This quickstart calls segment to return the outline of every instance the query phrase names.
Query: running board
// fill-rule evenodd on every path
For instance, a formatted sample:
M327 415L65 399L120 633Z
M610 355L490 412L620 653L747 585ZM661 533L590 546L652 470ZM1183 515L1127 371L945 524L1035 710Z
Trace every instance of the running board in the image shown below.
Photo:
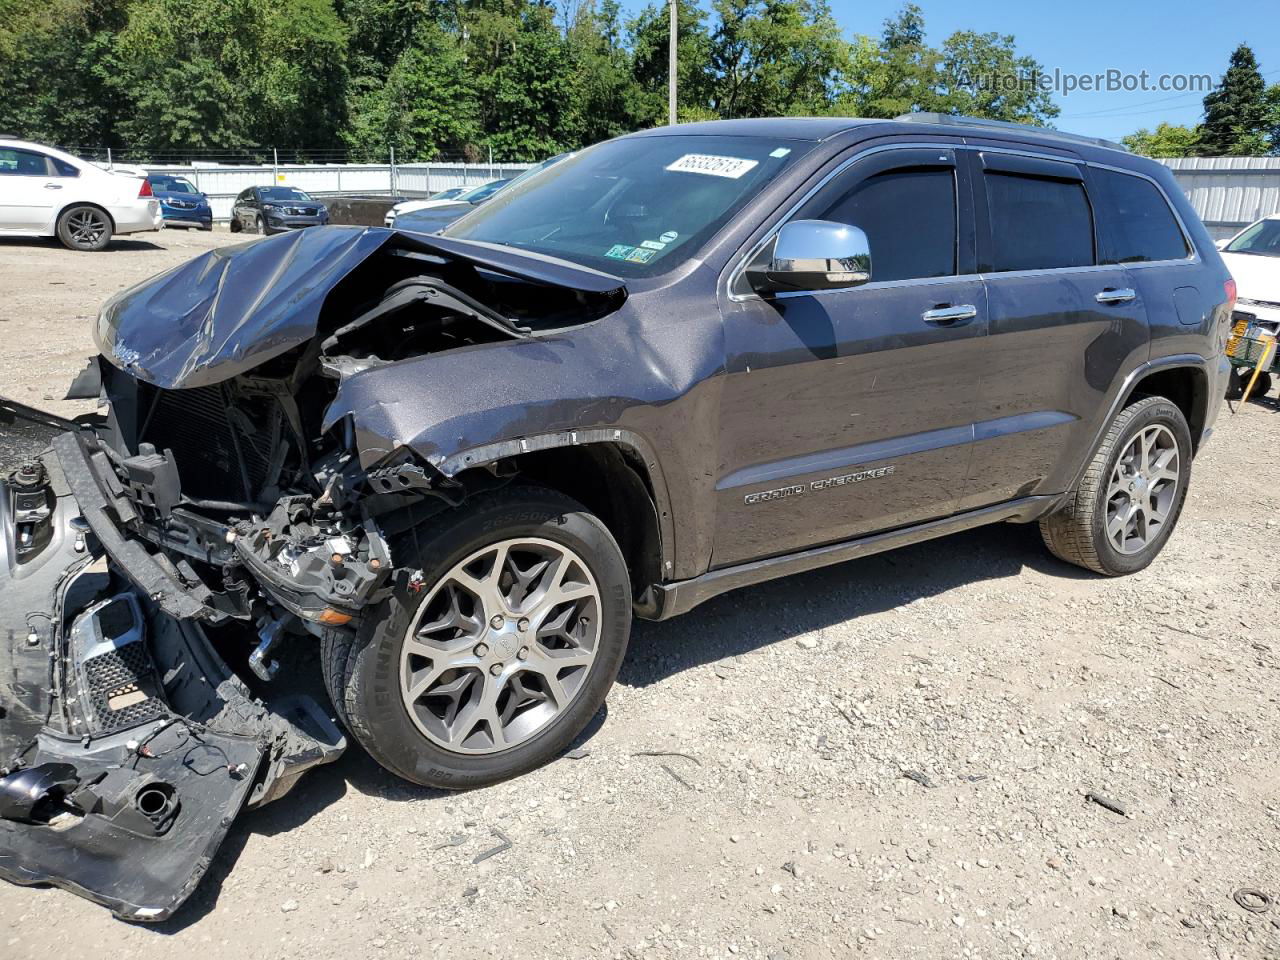
M897 530L714 570L693 579L650 586L636 606L636 613L645 619L662 620L687 612L707 600L726 592L770 580L890 550L1001 521L1027 522L1037 519L1051 509L1057 498L1052 496L1034 496L1020 499Z

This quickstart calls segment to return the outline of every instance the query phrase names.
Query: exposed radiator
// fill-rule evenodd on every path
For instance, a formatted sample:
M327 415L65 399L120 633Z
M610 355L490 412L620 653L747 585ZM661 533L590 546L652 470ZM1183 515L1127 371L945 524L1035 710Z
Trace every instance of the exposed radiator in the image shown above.
M236 398L237 415L232 412L231 390L224 384L205 387L174 390L152 389L149 405L144 401L141 441L153 444L158 451L172 450L185 495L201 498L230 499L237 497L253 500L267 482L272 448L278 440L278 408L274 401L266 397Z

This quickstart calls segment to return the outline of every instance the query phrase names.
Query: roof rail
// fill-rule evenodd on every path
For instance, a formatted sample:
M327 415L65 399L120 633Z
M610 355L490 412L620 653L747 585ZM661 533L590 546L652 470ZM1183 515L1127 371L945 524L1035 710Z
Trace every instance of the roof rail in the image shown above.
M1127 147L1122 144L1109 140L1064 132L1049 128L1006 121L1002 121L970 116L946 114L934 112L916 112L902 114L892 118L898 121L994 128L1037 135L1042 137L1070 142L1081 143L1129 152Z

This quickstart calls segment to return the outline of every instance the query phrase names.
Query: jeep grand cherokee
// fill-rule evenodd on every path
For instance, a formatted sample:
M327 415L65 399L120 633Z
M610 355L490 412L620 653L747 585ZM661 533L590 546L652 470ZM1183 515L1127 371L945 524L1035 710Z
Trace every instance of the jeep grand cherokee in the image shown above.
M58 882L137 920L167 917L189 892L238 810L282 796L306 768L338 756L346 742L322 705L290 684L307 658L318 659L341 727L389 770L416 783L463 789L515 776L557 756L597 711L620 668L633 616L666 619L724 591L988 523L1036 521L1056 556L1107 576L1147 567L1171 535L1223 394L1233 281L1167 169L1101 142L1018 126L914 115L895 121L784 119L689 124L647 131L594 146L513 187L437 235L328 226L213 251L113 297L96 322L100 353L71 393L104 400L105 413L75 422L11 476L0 498L0 601L11 641L0 674L8 709L0 722L0 873L16 882Z

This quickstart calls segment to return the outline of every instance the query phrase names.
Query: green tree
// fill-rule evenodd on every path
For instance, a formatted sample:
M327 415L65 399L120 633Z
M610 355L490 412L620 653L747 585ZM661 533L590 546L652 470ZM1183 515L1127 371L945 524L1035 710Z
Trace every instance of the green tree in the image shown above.
M936 109L946 113L983 117L989 119L1045 125L1060 112L1049 92L1039 83L1044 68L1031 56L1017 54L1014 36L958 30L944 42L939 70Z
M937 110L939 106L937 91L942 54L925 43L923 14L916 4L908 4L895 16L884 21L878 60L867 78L867 88L861 100L862 115L872 117L892 117L909 112Z
M1272 145L1269 141L1271 116L1265 84L1252 49L1246 44L1241 44L1231 55L1229 66L1219 85L1204 98L1204 117L1197 150L1203 156L1252 156L1266 154Z
M580 4L572 14L574 18L567 31L567 42L573 73L570 83L573 108L578 117L578 146L594 143L629 132L640 126L644 108L644 96L633 74L629 52L625 48L619 0L604 0L598 9L589 3Z
M110 80L112 75L111 54L113 35L124 26L127 0L0 0L0 115L0 131L19 133L31 139L68 146L120 146L114 134L114 120L126 109Z
M527 5L517 20L516 31L501 43L498 56L486 61L474 56L470 63L472 80L480 106L484 143L498 160L519 160L547 157L581 142L580 117L573 112L570 92L573 73L565 39L555 25L551 8Z
M127 23L114 42L114 87L132 102L128 117L118 125L122 137L133 146L158 150L241 148L259 144L300 147L332 146L344 116L346 30L329 0L132 0Z
M629 24L629 46L632 52L632 71L640 90L639 125L649 126L667 123L667 104L669 25L667 5L645 7ZM692 0L677 0L678 115L681 120L710 118L715 77L711 67L712 42L705 12Z
M1170 124L1162 121L1154 130L1140 129L1134 133L1123 137L1121 142L1134 153L1155 158L1164 158L1194 156L1197 152L1200 133L1198 128Z
M401 50L385 80L368 73L352 81L358 85L350 101L350 124L342 134L354 157L384 159L392 146L401 160L428 159L455 154L476 141L480 133L478 107L457 39L432 20L419 21L409 45Z
M711 101L716 114L725 117L826 113L833 103L842 72L849 59L849 47L824 0L714 0L719 24L711 43L711 62L716 73Z

